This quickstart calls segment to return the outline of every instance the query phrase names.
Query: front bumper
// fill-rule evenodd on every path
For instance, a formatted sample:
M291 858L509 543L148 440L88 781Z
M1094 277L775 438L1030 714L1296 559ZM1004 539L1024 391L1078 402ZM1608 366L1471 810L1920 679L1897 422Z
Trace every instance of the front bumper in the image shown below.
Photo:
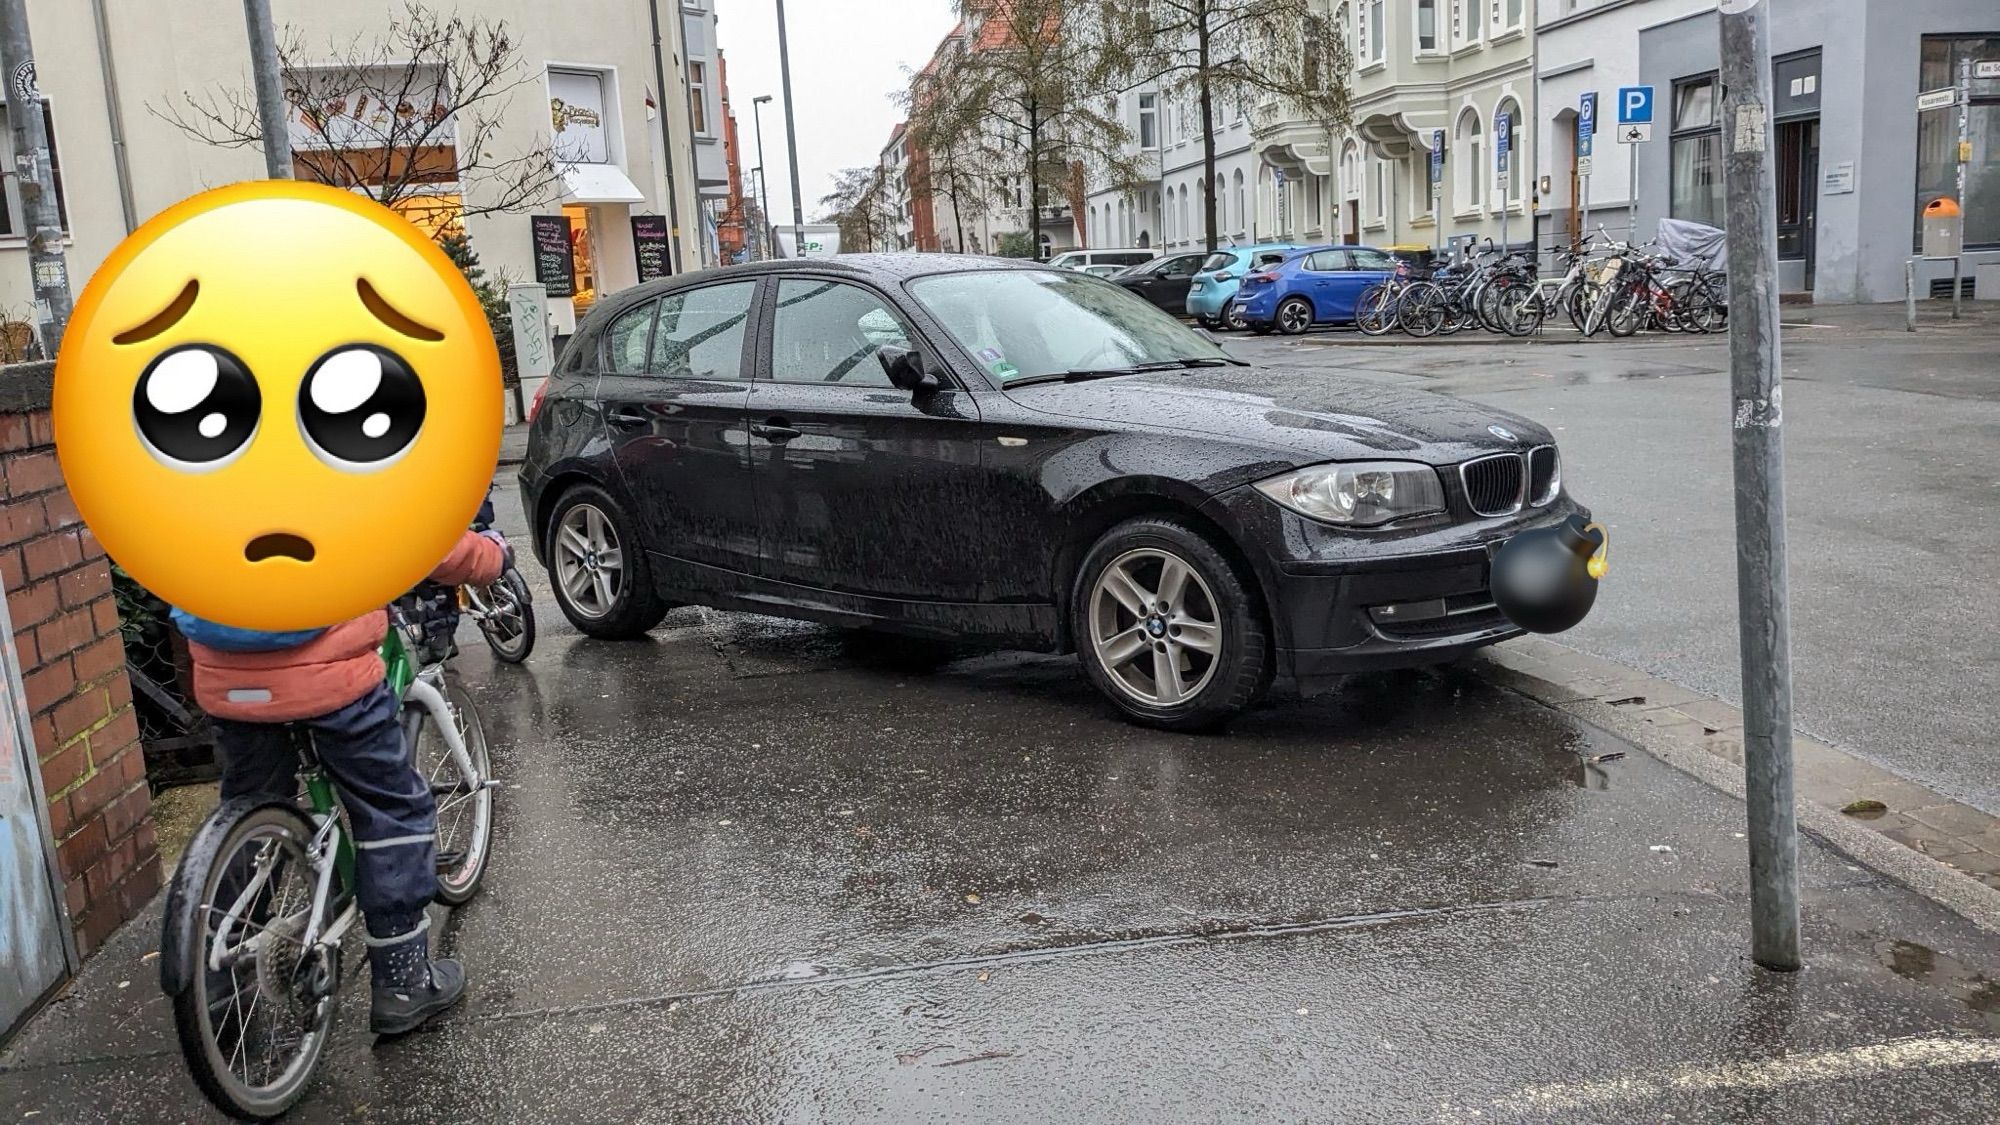
M1216 497L1204 510L1230 529L1256 569L1271 619L1279 673L1293 677L1305 693L1323 689L1334 679L1352 672L1445 663L1476 649L1524 634L1494 605L1490 593L1490 557L1500 543L1522 531L1554 525L1586 511L1565 493L1548 505L1506 517L1466 520L1408 531L1350 532L1315 523L1280 507L1247 486Z

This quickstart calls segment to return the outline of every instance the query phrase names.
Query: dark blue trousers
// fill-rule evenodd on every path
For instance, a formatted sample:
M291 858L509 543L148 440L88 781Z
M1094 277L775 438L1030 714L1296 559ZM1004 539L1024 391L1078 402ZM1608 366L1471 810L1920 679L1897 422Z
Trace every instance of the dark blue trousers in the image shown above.
M222 762L221 797L260 796L290 799L296 795L299 761L288 728L303 728L345 807L357 848L356 895L371 935L381 939L407 933L418 925L436 889L435 851L436 805L430 786L417 770L398 721L398 704L385 685L379 684L359 700L328 714L285 725L214 720Z

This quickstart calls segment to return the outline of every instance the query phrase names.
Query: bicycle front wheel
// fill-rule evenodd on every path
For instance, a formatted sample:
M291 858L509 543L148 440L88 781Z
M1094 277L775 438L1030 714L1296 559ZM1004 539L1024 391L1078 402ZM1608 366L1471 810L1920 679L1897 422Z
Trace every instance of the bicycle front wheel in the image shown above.
M1421 338L1435 335L1443 325L1447 314L1445 297L1440 288L1433 282L1422 282L1412 286L1405 291L1399 303L1399 320L1407 334Z
M463 762L454 751L432 712L413 699L405 700L404 729L417 769L430 785L437 807L437 900L452 906L462 905L476 894L489 858L494 812L489 747L476 706L461 684L448 680L444 693L452 722L466 753Z
M479 619L479 627L496 658L507 663L521 664L532 650L537 635L531 594L524 579L516 569L509 567L496 582L479 593L488 612Z
M1509 336L1526 337L1539 329L1546 314L1539 292L1524 286L1515 286L1504 290L1498 299L1494 319Z
M1356 328L1366 336L1379 336L1386 334L1396 323L1397 291L1387 282L1376 282L1367 288L1357 301L1356 318Z
M338 997L339 948L302 944L309 927L329 920L314 914L317 871L310 854L315 829L299 809L288 802L240 798L223 804L198 830L174 876L167 901L161 949L161 984L171 999L178 1042L193 1078L206 1097L226 1114L246 1120L270 1120L287 1112L304 1094L330 1035Z

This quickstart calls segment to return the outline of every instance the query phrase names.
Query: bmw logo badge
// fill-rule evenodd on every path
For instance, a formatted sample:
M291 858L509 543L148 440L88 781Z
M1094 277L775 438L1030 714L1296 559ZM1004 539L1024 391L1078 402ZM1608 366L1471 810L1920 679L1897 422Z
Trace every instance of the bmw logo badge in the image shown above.
M1495 424L1488 427L1489 432L1496 437L1509 442L1517 440L1516 436L1513 432L1502 426Z

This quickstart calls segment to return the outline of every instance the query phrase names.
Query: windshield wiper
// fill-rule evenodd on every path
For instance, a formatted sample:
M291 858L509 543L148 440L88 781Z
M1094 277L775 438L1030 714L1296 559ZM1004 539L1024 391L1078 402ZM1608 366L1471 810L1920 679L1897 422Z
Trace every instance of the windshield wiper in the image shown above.
M1050 373L1007 380L1004 385L1012 387L1054 382L1072 383L1137 374L1234 365L1246 367L1248 362L1227 357L1198 357L1145 363L1122 367L1078 369L1057 373Z

